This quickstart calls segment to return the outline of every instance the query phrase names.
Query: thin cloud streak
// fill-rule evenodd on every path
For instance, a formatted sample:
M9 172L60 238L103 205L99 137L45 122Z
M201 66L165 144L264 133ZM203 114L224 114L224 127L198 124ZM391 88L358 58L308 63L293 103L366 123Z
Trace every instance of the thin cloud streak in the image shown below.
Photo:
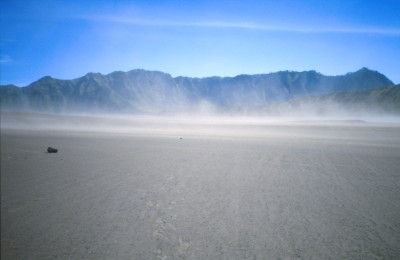
M1 55L0 58L0 63L9 63L13 62L12 58L8 55Z
M191 22L185 22L162 20L154 20L136 19L128 17L112 16L83 16L82 19L90 21L101 22L106 22L124 24L128 24L140 26L174 27L195 27L204 28L227 29L259 30L269 32L281 32L304 33L337 33L360 34L373 34L391 36L400 36L400 28L390 28L368 27L328 27L324 28L312 27L290 26L292 27L284 26L279 26L250 22L233 22L213 21Z

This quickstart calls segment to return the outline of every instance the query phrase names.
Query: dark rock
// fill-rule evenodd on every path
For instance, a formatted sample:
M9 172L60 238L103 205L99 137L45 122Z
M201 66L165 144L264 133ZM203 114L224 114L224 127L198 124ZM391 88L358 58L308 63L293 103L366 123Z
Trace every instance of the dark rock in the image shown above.
M48 153L57 153L58 151L59 150L52 147L48 147L47 150Z

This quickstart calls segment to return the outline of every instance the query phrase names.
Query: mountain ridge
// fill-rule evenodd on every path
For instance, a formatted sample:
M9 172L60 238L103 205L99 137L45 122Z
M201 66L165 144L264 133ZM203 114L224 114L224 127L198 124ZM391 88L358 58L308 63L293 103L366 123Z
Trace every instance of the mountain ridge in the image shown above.
M217 76L200 78L196 78L180 76L174 77L165 72L136 69L125 72L121 71L115 71L108 74L95 73L91 72L81 77L69 80L61 80L46 76L41 78L25 87L20 88L13 85L1 86L1 109L47 111L58 113L86 111L93 112L159 114L182 110L188 110L204 106L212 107L221 110L228 110L233 107L258 107L305 97L312 95L321 95L339 92L355 92L395 85L381 73L364 68L357 71L337 76L326 76L314 70L298 72L292 71L281 71L272 73L251 75L243 74L232 77L221 77Z

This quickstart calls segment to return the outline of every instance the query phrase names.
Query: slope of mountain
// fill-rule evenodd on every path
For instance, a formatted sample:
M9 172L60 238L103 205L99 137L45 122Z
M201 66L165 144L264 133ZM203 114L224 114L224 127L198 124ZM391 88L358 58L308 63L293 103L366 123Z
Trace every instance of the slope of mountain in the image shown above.
M223 110L240 107L256 108L269 105L275 102L281 102L312 95L320 95L338 92L355 92L394 85L391 81L378 72L363 68L361 70L341 76L325 76L315 71L296 72L290 71L285 71L267 74L251 75L241 75L234 77L209 77L205 78L173 77L166 73L154 71L134 70L127 72L114 72L107 75L96 73L89 73L82 77L71 80L61 80L48 77L42 78L26 87L20 88L12 85L0 86L0 100L2 109L43 111L50 112L90 112L159 114L193 109L204 104Z
M391 87L386 87L355 92L341 92L316 96L308 96L303 98L290 100L285 102L277 103L263 108L263 113L271 115L293 115L295 116L302 115L327 116L325 115L336 116L350 115L355 116L364 116L368 115L373 116L385 115L400 116L400 85L396 85Z
M365 90L380 87L393 85L393 83L383 75L377 72L362 68L361 70L341 76L325 76L315 71L296 72L288 71L267 74L251 75L241 75L231 78L223 78L217 77L198 79L180 77L176 78L177 84L193 91L200 90L200 95L207 98L215 104L219 104L223 106L242 105L262 105L274 101L279 101L311 95L316 95L344 91L348 92Z

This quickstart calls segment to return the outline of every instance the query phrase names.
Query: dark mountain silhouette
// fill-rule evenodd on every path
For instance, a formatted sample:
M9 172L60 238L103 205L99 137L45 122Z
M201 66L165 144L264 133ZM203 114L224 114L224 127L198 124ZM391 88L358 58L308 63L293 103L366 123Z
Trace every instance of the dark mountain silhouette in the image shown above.
M393 82L378 72L363 68L355 72L339 76L326 76L314 71L295 72L287 71L266 74L250 75L241 75L234 77L213 77L201 78L179 77L174 78L168 74L156 71L134 70L127 72L115 72L105 75L98 73L89 73L82 77L71 80L61 80L46 76L25 87L20 88L13 85L1 86L1 108L11 110L29 110L45 112L91 113L89 112L159 114L186 111L204 106L210 106L220 111L255 109L262 107L269 107L273 104L280 103L309 96L319 96L337 92L352 93L384 87L393 86ZM358 98L366 98L364 93ZM340 95L335 99L341 99Z

